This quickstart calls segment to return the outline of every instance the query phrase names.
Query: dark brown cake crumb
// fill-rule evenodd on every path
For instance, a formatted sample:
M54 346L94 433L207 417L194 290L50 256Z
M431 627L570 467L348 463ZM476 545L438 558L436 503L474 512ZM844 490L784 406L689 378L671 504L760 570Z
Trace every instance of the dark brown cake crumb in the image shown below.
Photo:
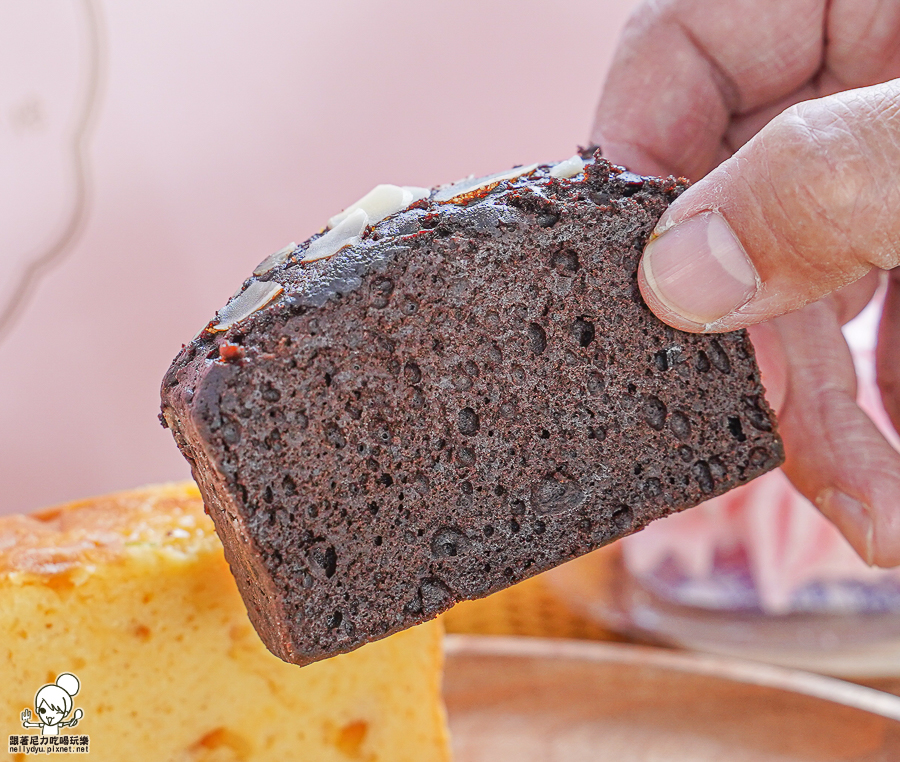
M222 333L204 332L178 355L163 383L163 415L194 472L257 630L274 654L300 665L351 649L437 615L459 600L486 595L640 529L649 522L742 484L779 465L784 457L746 333L709 336L680 333L654 318L638 294L636 272L643 245L665 207L685 188L683 181L640 177L611 166L598 156L573 180L552 178L547 165L471 197L469 204L420 202L368 229L360 242L317 262L299 263L306 243L293 258L255 280L271 280L285 289L277 299Z

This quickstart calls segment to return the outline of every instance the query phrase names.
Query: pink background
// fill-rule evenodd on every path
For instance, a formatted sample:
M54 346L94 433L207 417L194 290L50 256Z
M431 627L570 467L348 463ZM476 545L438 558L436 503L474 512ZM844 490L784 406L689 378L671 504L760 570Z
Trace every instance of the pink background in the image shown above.
M223 305L236 286L265 255L320 228L326 219L380 182L426 186L526 163L566 158L588 137L592 114L618 34L636 0L413 2L409 0L312 3L191 2L115 3L92 0L33 0L32 18L19 17L23 2L0 2L0 38L41 40L56 58L36 72L35 56L12 52L0 60L0 226L19 232L0 235L0 254L8 286L16 267L65 221L74 191L70 168L52 153L72 130L85 79L84 14L92 8L100 20L101 87L88 144L90 191L86 227L61 260L41 278L11 329L0 336L0 513L24 510L102 492L188 476L188 470L168 433L157 422L159 381L176 351ZM46 151L31 149L45 163L31 172L22 152L26 141L45 141Z

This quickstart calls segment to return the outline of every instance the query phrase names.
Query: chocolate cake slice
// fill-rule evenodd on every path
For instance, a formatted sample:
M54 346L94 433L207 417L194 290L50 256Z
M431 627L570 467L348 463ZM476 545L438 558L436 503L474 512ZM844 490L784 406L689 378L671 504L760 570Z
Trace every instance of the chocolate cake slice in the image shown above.
M273 653L299 665L348 650L433 617L462 599L485 595L636 531L650 521L727 491L779 465L784 455L745 332L714 336L683 334L663 324L644 306L635 281L641 250L663 209L685 188L684 181L641 177L610 165L597 154L466 181L434 191L383 186L331 221L332 230L266 258L234 298L177 357L162 384L162 415L193 470L256 629Z

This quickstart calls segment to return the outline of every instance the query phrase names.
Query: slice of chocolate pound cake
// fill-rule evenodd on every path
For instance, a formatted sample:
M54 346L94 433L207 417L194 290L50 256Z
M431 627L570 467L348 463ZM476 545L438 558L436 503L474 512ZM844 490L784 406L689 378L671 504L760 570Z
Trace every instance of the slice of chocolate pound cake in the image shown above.
M612 166L596 153L552 165L536 165L431 190L382 185L330 222L330 229L299 246L291 245L264 260L235 296L177 357L162 384L162 417L189 461L256 629L273 653L298 665L328 657L434 617L461 599L480 597L611 542L656 520L744 483L782 463L782 448L746 334L694 335L674 331L648 312L635 281L641 250L663 209L686 187L682 181L641 177Z

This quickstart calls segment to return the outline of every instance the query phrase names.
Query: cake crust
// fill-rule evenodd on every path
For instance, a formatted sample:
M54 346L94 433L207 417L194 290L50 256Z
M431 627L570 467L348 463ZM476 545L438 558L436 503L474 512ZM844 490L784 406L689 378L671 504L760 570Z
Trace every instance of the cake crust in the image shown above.
M214 331L215 321L177 357L163 382L163 417L190 463L253 621L264 642L281 658L301 664L341 652L433 617L460 599L479 597L606 544L658 518L729 490L779 465L784 455L745 332L711 336L681 333L662 323L643 305L635 274L643 246L663 210L686 186L681 180L638 177L597 158L572 180L553 177L549 165L443 202L427 198L367 229L362 239L327 259L302 264L302 254L252 280L275 283L282 291L258 311L225 330Z
M195 553L213 551L216 547L216 538L210 521L198 508L200 496L194 484L178 483L105 495L25 514L13 514L0 517L0 581L9 577L57 580L71 574L82 580L98 564L116 563L128 557L130 548L166 546L168 552Z

